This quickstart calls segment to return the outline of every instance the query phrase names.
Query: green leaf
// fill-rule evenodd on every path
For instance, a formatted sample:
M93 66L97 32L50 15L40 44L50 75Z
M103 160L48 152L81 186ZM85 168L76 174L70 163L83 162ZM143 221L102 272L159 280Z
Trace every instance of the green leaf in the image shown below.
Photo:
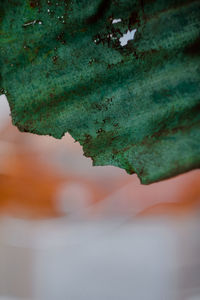
M13 122L20 130L60 138L68 131L82 145L85 155L92 158L94 165L113 165L123 168L129 173L137 172L142 182L146 184L176 175L200 166L200 45L200 1L176 0L110 0L81 0L29 0L1 0L0 7L1 18L0 29L1 37L0 42L1 92L6 94L11 108ZM121 39L129 30L134 38L126 43Z

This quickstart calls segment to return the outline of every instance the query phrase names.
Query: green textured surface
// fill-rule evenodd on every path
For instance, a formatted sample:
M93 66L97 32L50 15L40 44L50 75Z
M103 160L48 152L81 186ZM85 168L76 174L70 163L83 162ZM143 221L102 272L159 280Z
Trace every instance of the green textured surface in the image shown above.
M38 0L1 0L0 5L1 20L0 27L0 40L1 92L6 94L11 108L13 123L21 130L60 138L68 131L83 147L85 155L92 157L94 165L112 165L121 167L130 173L136 172L144 184L150 183L173 176L200 166L200 1L148 0L139 1L123 0L102 1L96 0L71 1L63 0L52 1ZM127 45L122 47L118 38L129 30L137 29L134 40L129 41ZM123 22L113 23L113 19L119 19Z

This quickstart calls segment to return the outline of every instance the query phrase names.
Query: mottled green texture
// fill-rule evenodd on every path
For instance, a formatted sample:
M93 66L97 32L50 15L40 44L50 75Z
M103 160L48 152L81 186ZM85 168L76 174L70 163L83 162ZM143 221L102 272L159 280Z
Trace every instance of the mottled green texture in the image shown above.
M200 166L200 1L174 0L145 0L141 1L127 0L81 0L57 0L53 1L37 0L0 0L1 21L0 60L2 93L6 93L11 108L13 123L21 130L61 138L67 131L82 145L86 156L92 157L94 165L114 165L125 169L129 173L136 172L144 184L164 179ZM122 48L119 39L127 30L137 29L134 40L129 41L127 45ZM123 22L113 23L113 19L119 19Z

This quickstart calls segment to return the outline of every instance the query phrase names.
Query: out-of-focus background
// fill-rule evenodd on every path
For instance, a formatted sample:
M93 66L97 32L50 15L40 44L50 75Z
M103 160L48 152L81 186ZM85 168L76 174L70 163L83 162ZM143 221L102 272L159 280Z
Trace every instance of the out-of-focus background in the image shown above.
M0 96L0 299L52 300L200 300L200 220L200 172L196 170L168 180L146 186L141 185L136 175L128 175L125 171L115 167L93 167L90 159L84 157L80 146L67 133L62 140L20 132L11 123L10 110L5 96Z

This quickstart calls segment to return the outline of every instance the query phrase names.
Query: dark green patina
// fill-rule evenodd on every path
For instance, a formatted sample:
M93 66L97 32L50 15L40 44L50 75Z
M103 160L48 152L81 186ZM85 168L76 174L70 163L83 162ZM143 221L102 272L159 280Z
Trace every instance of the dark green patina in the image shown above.
M200 166L200 1L174 0L95 0L91 1L63 0L1 0L0 7L1 18L0 29L0 38L1 92L6 94L11 108L13 122L20 130L60 138L68 131L82 145L85 155L92 158L94 165L114 165L125 169L129 173L137 172L142 182L146 184L176 175ZM135 37L123 47L120 42L121 35L136 28Z

